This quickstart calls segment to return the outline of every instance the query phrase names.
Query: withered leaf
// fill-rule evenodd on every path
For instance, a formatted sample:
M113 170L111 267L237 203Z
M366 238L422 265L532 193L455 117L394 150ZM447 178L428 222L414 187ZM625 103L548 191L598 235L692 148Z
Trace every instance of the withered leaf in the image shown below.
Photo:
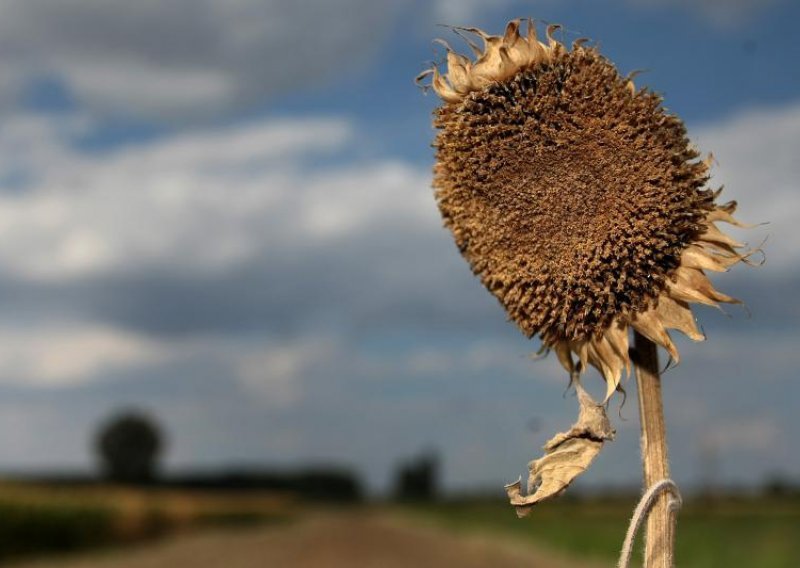
M527 495L521 494L521 479L506 486L506 492L519 517L527 516L535 505L549 498L560 495L571 483L575 478L586 470L601 450L605 441L613 439L615 433L606 414L604 406L598 403L581 387L580 383L575 383L580 407L578 420L569 431L556 434L544 447L545 455L529 464L529 475Z

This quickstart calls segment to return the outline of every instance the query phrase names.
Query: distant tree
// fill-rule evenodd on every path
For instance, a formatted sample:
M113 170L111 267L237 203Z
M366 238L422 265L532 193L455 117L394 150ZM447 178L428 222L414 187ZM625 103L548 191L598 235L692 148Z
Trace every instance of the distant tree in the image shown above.
M96 448L105 478L114 482L130 484L149 484L155 480L159 455L164 444L162 435L158 427L152 419L141 413L133 411L129 411L120 414L110 420L100 428L96 441Z
M789 478L779 473L771 473L765 480L762 489L763 495L770 497L785 497L798 494L800 493L799 485L795 483Z
M438 494L438 483L439 461L437 454L430 452L400 465L395 476L395 486L394 491L396 499L406 501L432 501L436 499Z

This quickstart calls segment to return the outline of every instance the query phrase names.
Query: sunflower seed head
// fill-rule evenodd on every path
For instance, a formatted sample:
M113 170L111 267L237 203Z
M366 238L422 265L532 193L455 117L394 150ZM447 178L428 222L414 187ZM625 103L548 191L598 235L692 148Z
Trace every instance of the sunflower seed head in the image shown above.
M546 345L555 349L567 371L582 371L588 362L598 368L609 383L609 397L618 386L623 370L629 368L627 336L630 326L667 349L675 360L679 356L666 329L677 329L697 340L704 338L697 330L689 302L714 304L737 301L715 290L702 270L723 271L750 255L715 225L719 222L734 223L735 202L716 206L717 193L706 188L711 159L702 160L688 139L682 120L663 109L661 96L645 89L636 89L630 76L624 77L595 49L577 41L570 51L553 38L554 26L547 28L547 43L539 42L533 25L523 37L519 20L513 20L503 36L492 36L473 28L463 29L484 41L475 61L448 49L448 73L431 70L432 86L445 102L434 114L437 129L434 189L443 219L472 269L526 335L540 335Z
M682 121L665 112L657 95L642 90L633 96L613 66L593 49L580 49L525 69L503 82L497 82L439 110L434 123L439 129L435 186L438 202L446 223L472 268L527 335L541 334L546 341L587 339L605 329L617 316L645 310L664 287L668 276L678 267L683 249L706 229L702 222L713 207L713 193L703 190L708 171L689 144Z

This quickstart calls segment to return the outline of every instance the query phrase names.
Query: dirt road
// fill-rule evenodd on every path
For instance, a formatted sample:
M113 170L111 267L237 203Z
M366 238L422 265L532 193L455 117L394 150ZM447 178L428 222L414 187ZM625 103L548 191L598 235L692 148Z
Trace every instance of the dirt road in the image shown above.
M488 568L589 568L589 565L556 558L543 552L509 542L459 535L379 514L340 513L323 515L285 526L209 532L184 536L138 548L120 550L65 560L50 560L24 564L25 568L344 568Z

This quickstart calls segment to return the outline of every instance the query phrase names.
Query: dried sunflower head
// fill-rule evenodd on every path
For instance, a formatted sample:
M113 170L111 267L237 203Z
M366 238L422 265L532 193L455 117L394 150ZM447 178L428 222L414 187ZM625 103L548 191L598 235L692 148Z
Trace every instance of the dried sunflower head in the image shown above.
M715 305L737 301L714 289L704 271L725 271L751 254L717 227L720 222L742 226L732 217L737 203L717 204L718 193L707 188L711 158L703 160L689 142L682 120L663 109L661 96L645 89L637 90L630 77L622 77L612 63L579 39L568 49L552 37L557 26L547 27L546 42L538 41L535 25L529 20L524 35L518 19L509 23L503 36L492 36L474 28L457 28L482 40L483 48L466 38L476 59L455 53L447 44L447 70L443 75L435 66L418 78L430 77L430 86L445 101L435 114L437 156L434 186L439 209L459 248L475 273L525 334L540 337L570 373L580 372L590 363L607 379L609 397L618 386L624 369L629 369L628 338L630 327L660 345L677 361L678 353L667 330L675 328L695 340L702 340L689 304Z

